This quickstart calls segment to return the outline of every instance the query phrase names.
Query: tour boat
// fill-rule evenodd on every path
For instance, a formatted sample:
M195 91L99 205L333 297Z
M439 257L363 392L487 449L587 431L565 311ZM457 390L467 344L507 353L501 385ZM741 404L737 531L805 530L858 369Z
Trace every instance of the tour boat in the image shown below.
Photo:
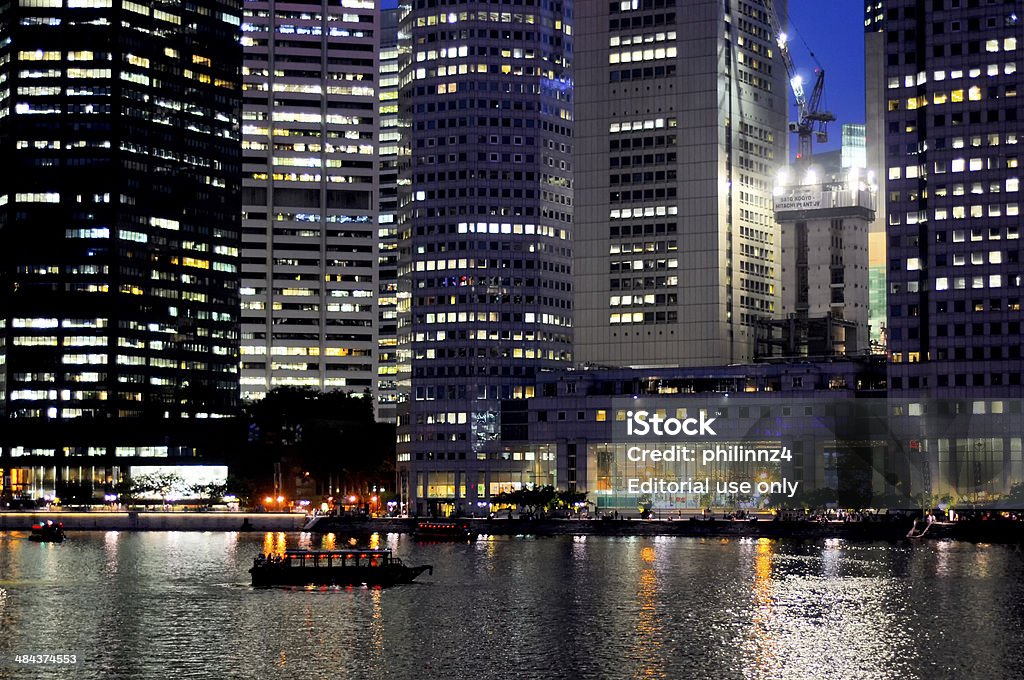
M63 542L65 539L65 535L62 522L55 522L51 520L46 521L32 526L32 532L29 537L29 540L37 542Z
M425 521L419 523L415 532L416 539L423 541L468 541L476 538L476 532L472 530L466 522Z
M261 555L255 559L250 571L253 586L358 585L382 586L412 582L417 576L426 571L432 574L433 569L431 565L407 566L388 549L368 550L287 550L279 555L265 556Z

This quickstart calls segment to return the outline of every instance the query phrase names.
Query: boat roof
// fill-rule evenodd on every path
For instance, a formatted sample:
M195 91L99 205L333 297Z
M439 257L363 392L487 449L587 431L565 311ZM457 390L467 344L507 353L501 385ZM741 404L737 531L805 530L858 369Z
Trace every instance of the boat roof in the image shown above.
M289 549L288 549L282 553L286 556L347 556L351 557L360 556L374 556L391 555L391 549L352 549L330 550Z

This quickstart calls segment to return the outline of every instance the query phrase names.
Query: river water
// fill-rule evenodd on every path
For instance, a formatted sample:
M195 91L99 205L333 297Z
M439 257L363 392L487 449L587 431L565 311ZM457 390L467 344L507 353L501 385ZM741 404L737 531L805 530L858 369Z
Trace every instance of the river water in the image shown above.
M401 679L610 678L1016 678L1024 672L1024 557L1019 548L947 542L893 544L608 537L484 537L471 544L421 544L405 535L373 536L376 545L393 548L408 564L433 564L435 570L415 584L382 589L253 590L246 573L256 553L288 547L333 547L341 538L293 534L75 532L64 545L30 543L23 532L0 533L0 665L0 678L396 678ZM13 665L13 654L76 654L77 664L59 669Z

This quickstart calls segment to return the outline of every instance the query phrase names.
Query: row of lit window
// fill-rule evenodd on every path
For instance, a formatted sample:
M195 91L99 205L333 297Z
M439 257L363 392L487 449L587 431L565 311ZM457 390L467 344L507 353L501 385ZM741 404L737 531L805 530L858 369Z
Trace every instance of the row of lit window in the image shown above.
M678 259L673 258L671 259L624 260L620 261L614 260L610 262L610 270L613 272L619 272L674 269L678 269Z
M349 183L351 179L348 175L328 175L324 177L317 173L296 173L273 173L272 176L275 182L314 182L318 183L323 180L329 183ZM271 178L270 174L262 172L255 172L250 176L254 180L264 182Z
M275 26L275 32L284 35L315 36L320 36L324 33L321 27L316 25L308 26L299 26L284 24ZM373 32L369 31L345 29L331 26L326 33L329 37L360 38L373 38ZM269 32L270 28L268 24L242 23L242 31L248 33L260 33ZM358 22L358 15L345 14L340 19L346 22Z
M372 123L372 119L349 115L333 114L324 115L317 113L309 113L298 111L274 111L271 119L275 122L325 123L332 125L368 125ZM262 120L266 117L265 113L247 111L245 116L246 120ZM259 114L255 117L251 114ZM276 130L274 134L280 134Z
M609 307L628 306L634 306L676 304L678 297L674 294L639 294L635 295L614 295L609 298Z
M961 159L952 159L948 166L948 171L954 173L969 171L974 172L985 170L1006 169L1013 169L1019 167L1019 159L1015 156ZM905 169L899 166L889 167L888 176L889 180L898 180L902 178L912 179L925 175L925 167L918 165L907 165ZM934 174L943 174L947 172L947 166L945 161L935 161L934 168Z
M651 253L660 252L673 252L677 250L677 242L673 240L671 241L643 242L629 243L612 243L609 247L609 254L632 253L640 253L647 252Z
M662 118L658 118L620 121L609 123L609 133L632 132L657 129L670 128L676 128L678 124L677 118Z
M1008 75L1016 72L1016 62L1006 62L1002 64L990 64L986 66L984 72L989 77L996 76L1002 73ZM928 82L928 76L926 72L920 72L915 75L906 75L903 79L904 87L914 87ZM982 67L976 67L967 70L967 78L976 78L982 76ZM964 73L963 69L951 70L948 74L948 79L953 80L964 78ZM889 89L896 89L900 87L900 77L890 77L887 84ZM933 81L943 81L947 79L947 72L943 70L933 72ZM1008 38L1014 45L1016 42L1016 38Z
M476 21L510 23L537 24L537 16L530 14L489 12L485 11L471 12L464 11L459 13L454 12L435 15L417 17L415 27L433 26L441 24L454 24L459 22ZM556 27L561 28L560 20Z
M509 223L468 223L462 222L457 224L456 233L463 234L470 233L528 235L539 235L564 240L568 238L567 230L544 225Z
M625 50L618 52L613 52L609 54L608 60L610 64L625 64L672 58L676 58L678 54L677 47L668 47L666 48L651 48L635 50Z
M64 319L60 321L55 318L32 318L16 317L10 320L12 328L36 328L45 329L61 327L64 328L88 328L101 329L108 327L108 319L104 318L86 319ZM0 318L0 329L4 328L4 320Z
M993 289L1001 288L1005 286L1021 287L1021 275L1007 276L999 274L985 276L961 277L936 277L935 282L935 290L942 291L952 289L956 290L973 289L982 289L986 288Z
M628 324L659 323L675 323L678 319L678 311L668 311L666 312L651 312L613 313L609 315L609 323L613 325Z
M495 260L469 258L453 259L441 259L437 260L431 259L426 260L420 259L415 264L415 271L434 271L461 270L469 268L478 268L483 269L494 265Z
M301 157L271 157L270 161L273 166L319 168L323 167L330 168L337 168L346 167L346 161L342 159L322 159L316 156L305 156ZM352 145L335 147L335 153L363 155L374 155L375 151L372 145ZM368 183L373 181L370 176L333 175L331 181L342 183Z
M429 324L482 322L487 323L501 323L501 314L497 312L450 312L448 313L428 313L423 316L423 322ZM546 325L565 326L572 326L570 317L545 313L524 312L526 313L514 313L511 320L526 323L537 323Z
M633 45L677 40L677 33L674 31L662 32L643 34L630 36L628 35L612 35L609 39L609 46L612 47Z
M951 215L953 219L977 218L986 217L998 217L1004 214L1008 216L1019 216L1019 204L1015 203L1005 204L1005 212L1003 204L990 203L985 205L955 206L948 210L944 208L935 208L934 213L934 220L944 220ZM914 218L917 213L908 213L906 224L913 224L918 221Z
M671 215L678 215L678 206L646 206L644 207L613 209L609 211L609 219L627 219Z
M964 89L957 89L950 91L938 91L932 93L931 100L934 105L940 105L949 103L961 103L965 101L979 101L983 99L981 87L973 86L966 90L966 100ZM902 105L908 110L915 110L928 105L928 95L922 95L908 98ZM1001 96L1011 98L1017 96L1016 84L1010 84L993 95L995 99ZM888 102L888 112L899 111L901 105L901 100L891 99Z
M106 346L109 341L109 337L105 336L67 336L63 338L62 346ZM57 336L14 336L14 346L58 346L58 340ZM125 341L124 337L119 340Z
M538 340L549 340L545 333L538 334L531 330L526 330L518 326L515 330L504 330L500 331L492 330L469 331L467 336L468 340L494 340L524 342L530 342ZM417 343L427 342L432 344L445 342L447 340L454 340L457 333L452 333L450 337L448 332L444 330L431 330L424 332L416 332L413 336L413 340Z
M329 86L325 88L318 84L301 84L276 82L271 85L265 82L247 83L243 85L243 90L264 92L268 91L320 95L325 93L329 95L360 96L374 96L376 92L375 88L366 86Z
M59 50L53 51L46 51L39 49L31 51L19 51L17 57L18 61L58 61L65 59L68 61L91 61L95 60L108 61L111 59L111 53L107 52L102 52L96 53L92 51L85 50L67 51L66 53Z

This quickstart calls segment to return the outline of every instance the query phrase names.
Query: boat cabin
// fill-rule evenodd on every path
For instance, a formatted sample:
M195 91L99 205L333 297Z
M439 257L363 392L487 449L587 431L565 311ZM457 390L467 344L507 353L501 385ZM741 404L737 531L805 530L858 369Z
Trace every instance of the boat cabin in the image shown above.
M256 557L255 566L273 566L307 568L322 568L381 567L402 564L399 559L393 557L390 549L368 550L303 550L296 549L284 551L280 556Z

